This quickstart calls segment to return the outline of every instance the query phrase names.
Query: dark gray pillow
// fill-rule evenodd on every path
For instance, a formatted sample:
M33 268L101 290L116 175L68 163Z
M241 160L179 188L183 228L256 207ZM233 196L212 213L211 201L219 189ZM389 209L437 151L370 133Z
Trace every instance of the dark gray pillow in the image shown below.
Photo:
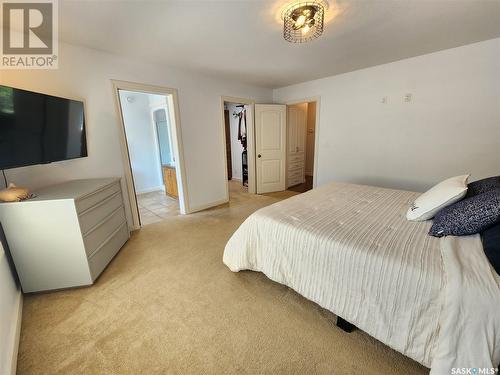
M485 193L486 192L497 189L500 189L500 176L495 176L472 182L468 184L468 189L466 197L470 197Z
M498 223L493 226L482 232L481 235L484 250L485 254L496 271L500 276L500 223Z
M495 189L460 201L439 211L434 218L429 234L433 236L440 237L449 235L458 236L475 234L480 232L500 221L500 189Z

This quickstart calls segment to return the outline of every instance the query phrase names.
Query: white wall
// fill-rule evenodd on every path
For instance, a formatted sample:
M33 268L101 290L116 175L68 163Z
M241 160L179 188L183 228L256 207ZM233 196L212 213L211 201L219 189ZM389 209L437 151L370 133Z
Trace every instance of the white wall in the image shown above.
M17 354L18 336L20 327L18 326L21 306L22 300L21 292L14 282L2 245L0 243L0 374L10 374L12 369L15 368L15 362Z
M242 109L235 106L238 105L233 103L228 103L227 108L229 111L230 133L231 147L232 175L233 179L237 179L242 180L242 157L243 147L241 143L238 139L239 118L233 116L234 111L235 112L239 113Z
M133 173L135 189L138 194L162 189L163 183L160 164L160 158L155 131L150 108L150 99L148 94L127 91L123 90L120 93L121 104L129 151L131 165Z
M158 65L148 64L141 60L134 60L86 48L64 44L60 44L59 70L46 70L0 71L0 84L67 97L82 98L86 100L86 114L89 156L87 158L44 165L26 167L8 171L8 175L11 180L34 189L38 187L71 179L124 175L119 134L119 124L114 102L111 79L121 80L174 88L178 89L181 127L184 146L187 186L191 209L196 209L223 201L226 195L224 142L221 123L221 96L249 98L268 103L272 97L272 90L190 73L180 70ZM127 204L127 213L130 221L130 212Z
M308 82L274 90L274 101L283 102L321 96L320 113L316 130L319 134L317 183L321 184L333 180L347 181L421 191L446 177L471 172L473 179L500 174L500 38L486 41L357 71ZM412 93L412 101L408 103L402 99L406 93ZM387 97L387 104L382 103L382 97Z

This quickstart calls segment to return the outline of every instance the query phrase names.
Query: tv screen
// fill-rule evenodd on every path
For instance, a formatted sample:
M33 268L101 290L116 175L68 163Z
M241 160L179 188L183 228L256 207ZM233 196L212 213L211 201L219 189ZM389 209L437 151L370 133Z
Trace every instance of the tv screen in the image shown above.
M52 162L88 156L87 155L84 110L83 102L27 91L0 85L0 169L5 169Z

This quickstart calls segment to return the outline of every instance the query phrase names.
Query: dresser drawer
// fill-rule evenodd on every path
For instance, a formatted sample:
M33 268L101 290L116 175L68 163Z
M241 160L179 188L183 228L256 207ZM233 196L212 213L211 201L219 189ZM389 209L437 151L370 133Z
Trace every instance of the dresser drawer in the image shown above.
M119 191L114 194L108 197L107 198L91 208L79 214L79 218L81 230L84 235L98 223L102 222L103 220L121 206L123 205L121 191Z
M112 235L89 259L89 264L91 276L93 281L95 280L128 239L129 237L129 232L126 223L117 229Z
M117 182L98 190L91 194L79 199L75 202L76 204L77 212L82 212L94 206L108 197L122 190L119 181Z
M293 186L304 182L304 168L299 168L288 172L288 176L287 180L288 182L288 186Z
M303 153L299 153L297 154L292 154L288 156L288 159L289 163L299 162L302 161L303 163L304 159L304 155Z
M290 162L288 165L288 170L291 171L303 168L304 166L304 162L302 161L298 161L300 162Z
M290 170L288 173L288 179L290 180L295 178L299 178L301 180L303 179L304 171L304 169L302 168L297 168L299 169Z
M295 178L289 179L288 184L289 188L291 186L293 186L303 183L303 182L302 178L298 177L293 177Z
M114 211L111 215L107 216L104 220L88 231L84 238L83 238L87 255L90 256L114 233L116 229L126 222L125 213L123 206Z

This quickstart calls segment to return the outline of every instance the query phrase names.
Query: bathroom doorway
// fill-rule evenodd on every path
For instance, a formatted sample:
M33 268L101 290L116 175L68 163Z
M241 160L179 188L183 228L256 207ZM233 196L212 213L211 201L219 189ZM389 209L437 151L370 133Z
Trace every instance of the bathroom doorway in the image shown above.
M133 196L131 200L132 212L136 229L142 226L157 223L169 217L185 213L186 206L183 199L182 176L177 135L175 109L174 102L171 94L165 94L116 86L117 102L121 119L127 160L130 167L130 182L127 178L127 185L132 185Z

